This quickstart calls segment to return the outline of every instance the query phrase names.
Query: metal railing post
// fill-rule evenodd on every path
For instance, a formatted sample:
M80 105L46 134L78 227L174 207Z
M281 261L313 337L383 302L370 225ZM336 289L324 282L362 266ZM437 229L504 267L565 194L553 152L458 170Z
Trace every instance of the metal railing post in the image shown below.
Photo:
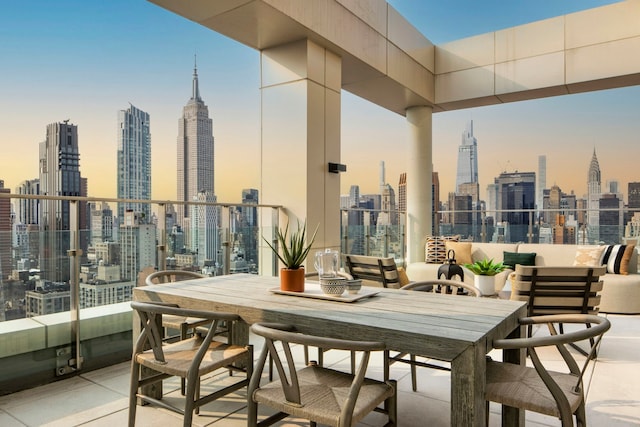
M69 201L70 237L70 246L67 254L70 259L70 281L69 279L70 293L71 339L72 344L71 353L71 357L68 361L67 365L57 367L57 375L63 375L81 369L82 365L82 361L80 339L80 291L79 287L80 265L80 258L83 252L80 248L79 227L79 207L80 203L77 201Z
M230 273L231 252L230 245L230 235L231 223L230 206L223 206L221 214L221 228L220 232L222 239L221 245L222 247L222 267L223 275L229 275Z
M157 233L158 237L157 254L157 260L158 270L166 270L166 252L167 254L166 245L167 240L166 237L166 207L165 203L160 203L158 206L158 229Z

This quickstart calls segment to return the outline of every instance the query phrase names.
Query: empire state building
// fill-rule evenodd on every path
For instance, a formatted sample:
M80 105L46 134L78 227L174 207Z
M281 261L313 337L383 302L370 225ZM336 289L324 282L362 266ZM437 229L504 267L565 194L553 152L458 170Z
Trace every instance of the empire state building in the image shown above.
M179 120L177 143L177 199L184 202L193 201L201 192L214 196L214 143L212 119L209 118L208 108L200 96L198 82L197 66L194 66L191 97L184 107L182 116ZM185 228L190 226L184 222L190 215L190 211L186 204L178 204L177 209L177 222Z

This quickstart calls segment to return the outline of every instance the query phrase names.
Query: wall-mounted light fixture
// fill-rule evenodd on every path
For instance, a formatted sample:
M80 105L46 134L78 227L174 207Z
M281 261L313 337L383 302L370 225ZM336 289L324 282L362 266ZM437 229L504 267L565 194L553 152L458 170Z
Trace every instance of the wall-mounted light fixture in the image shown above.
M328 163L328 172L333 173L335 173L346 172L347 168L346 165L342 164L334 163Z

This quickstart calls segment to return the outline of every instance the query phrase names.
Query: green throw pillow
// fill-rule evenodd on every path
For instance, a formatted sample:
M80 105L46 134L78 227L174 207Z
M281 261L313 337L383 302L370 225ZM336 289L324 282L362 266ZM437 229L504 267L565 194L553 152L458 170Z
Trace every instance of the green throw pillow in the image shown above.
M534 266L535 264L536 253L523 253L509 252L503 251L503 264L511 269L515 269L515 265L518 264L528 266Z

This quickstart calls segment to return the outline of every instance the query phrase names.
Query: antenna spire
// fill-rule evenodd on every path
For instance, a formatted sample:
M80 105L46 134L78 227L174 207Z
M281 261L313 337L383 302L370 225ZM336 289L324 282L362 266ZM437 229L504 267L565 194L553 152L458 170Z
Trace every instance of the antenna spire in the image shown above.
M194 70L193 74L192 91L192 95L191 99L194 100L199 101L201 100L199 92L198 80L197 69L197 56L198 55L194 54Z

